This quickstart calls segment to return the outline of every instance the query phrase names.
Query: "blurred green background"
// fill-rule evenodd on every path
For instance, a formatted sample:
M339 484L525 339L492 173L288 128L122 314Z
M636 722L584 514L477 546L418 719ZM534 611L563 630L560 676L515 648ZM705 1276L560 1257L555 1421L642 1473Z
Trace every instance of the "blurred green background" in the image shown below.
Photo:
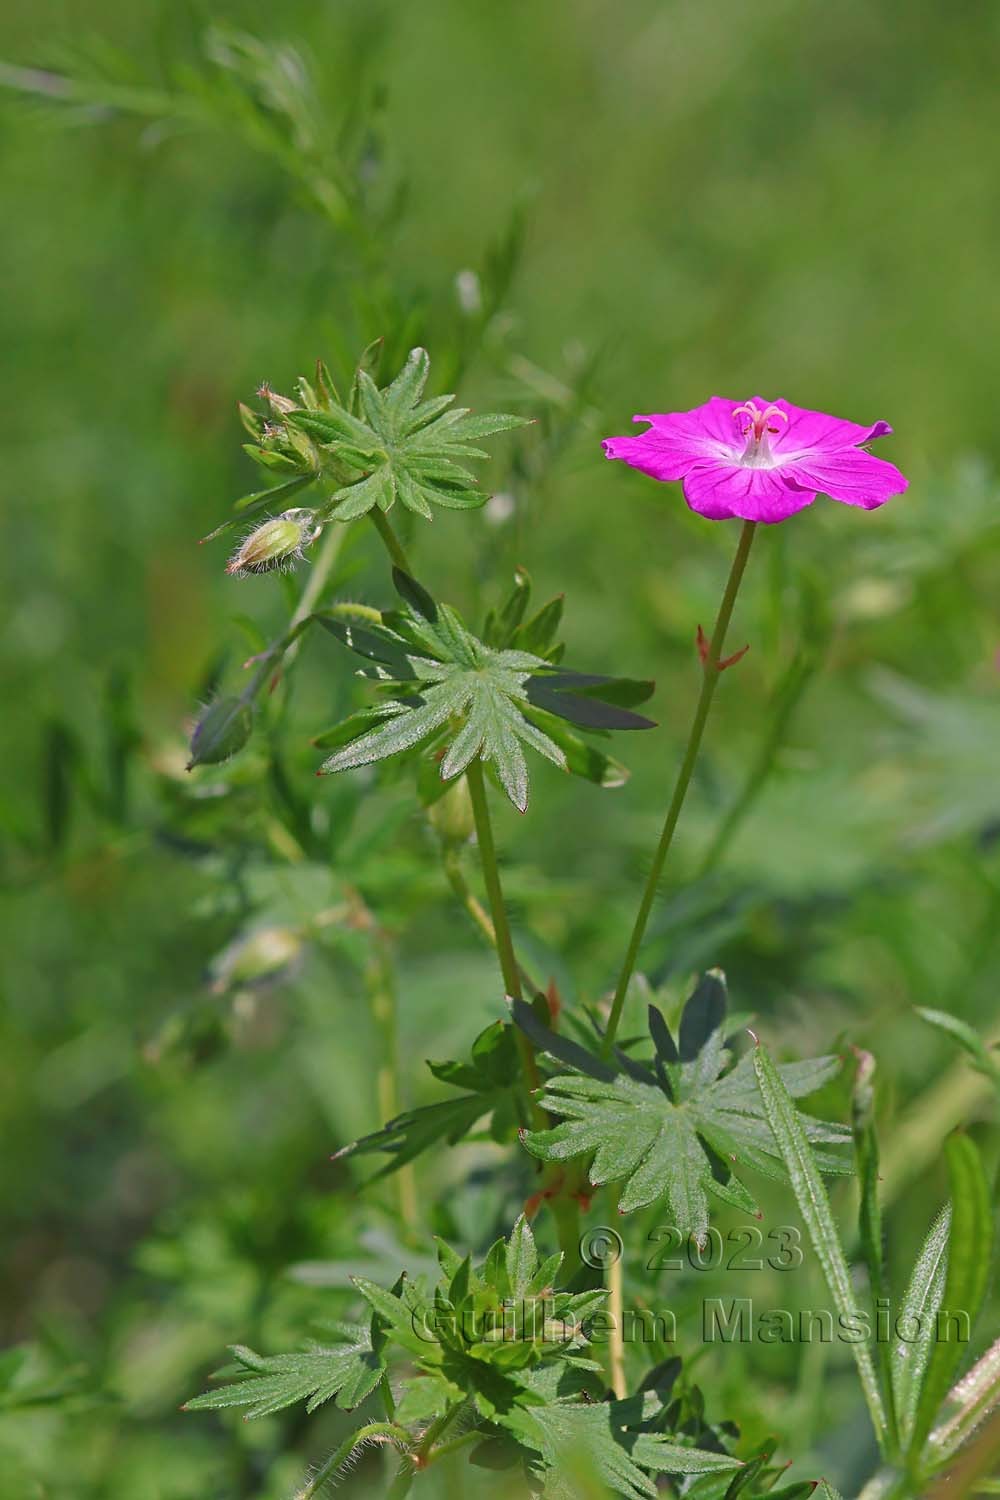
M181 5L42 1L5 17L0 127L3 468L3 1018L0 1024L4 1341L32 1346L20 1377L54 1402L0 1414L0 1494L144 1499L285 1494L344 1427L339 1414L254 1425L177 1413L231 1340L287 1348L310 1319L342 1306L346 1269L395 1276L399 1257L383 1188L358 1201L362 1172L329 1163L335 1148L378 1123L373 1080L379 1052L351 938L328 933L268 992L211 993L212 958L256 922L304 922L355 884L388 927L398 969L404 1099L441 1097L421 1059L460 1055L501 1004L492 962L451 906L427 825L402 782L315 781L308 739L365 696L330 643L306 642L278 730L226 773L183 776L185 721L215 681L236 681L255 629L267 640L288 616L283 580L227 580L224 541L197 547L238 495L258 487L234 412L264 378L282 391L321 354L343 371L369 339L385 334L390 359L425 341L436 389L540 419L524 437L497 439L489 483L505 501L409 528L423 577L472 618L497 600L522 562L542 595L564 590L571 663L657 678L658 732L619 744L633 779L605 793L536 765L528 817L496 809L518 927L537 966L557 978L565 1002L602 995L612 981L697 688L694 627L711 619L736 532L689 516L678 492L602 460L599 437L627 430L632 413L761 393L897 429L878 449L912 477L908 495L871 515L823 502L760 537L733 632L752 652L724 682L709 745L643 961L653 979L678 988L697 965L723 963L735 1001L789 1057L859 1043L879 1055L891 1259L899 1277L945 1193L939 1146L948 1127L969 1121L995 1167L998 1144L987 1086L913 1008L949 1009L991 1037L1000 1025L1000 519L995 388L999 214L995 161L1000 14L992 3L861 3L528 0ZM39 98L23 68L175 90L220 74L205 35L221 24L297 49L314 91L301 129L362 195L368 230L354 235L244 133ZM696 1376L731 1417L849 1487L865 1468L864 1421L844 1351L754 1347L703 1353ZM524 1179L475 1150L420 1164L417 1183L427 1223L478 1249L524 1194ZM389 603L376 537L355 525L342 553L337 595ZM703 1294L691 1277L663 1294L674 1307ZM795 1221L789 1197L774 1192L768 1213Z

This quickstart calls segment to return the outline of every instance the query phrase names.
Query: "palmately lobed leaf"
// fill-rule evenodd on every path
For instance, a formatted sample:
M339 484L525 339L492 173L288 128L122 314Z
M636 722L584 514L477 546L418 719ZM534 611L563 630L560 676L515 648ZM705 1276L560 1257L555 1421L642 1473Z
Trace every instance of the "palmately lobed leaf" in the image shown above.
M701 979L683 1012L678 1047L657 1008L650 1007L650 1035L655 1055L648 1064L617 1050L614 1063L550 1032L522 1005L515 1008L515 1018L537 1046L574 1070L548 1078L541 1103L560 1123L550 1129L522 1133L527 1150L544 1161L590 1158L588 1173L592 1185L620 1181L619 1211L626 1214L665 1198L680 1231L700 1239L707 1231L711 1196L756 1214L756 1202L732 1168L740 1163L779 1181L788 1180L782 1157L767 1117L750 1053L733 1066L726 1044L726 990L723 976L715 971ZM846 1145L850 1137L845 1129L799 1114L800 1127L812 1145L816 1162L826 1172L850 1172L849 1161L830 1148ZM835 1075L840 1065L836 1057L789 1065L781 1070L787 1088L798 1097L813 1091Z
M712 1473L735 1473L742 1465L731 1456L673 1442L656 1433L639 1431L646 1414L642 1396L625 1400L594 1403L557 1403L536 1407L517 1407L497 1420L522 1443L538 1452L545 1481L543 1493L547 1500L577 1500L576 1482L583 1473L604 1483L615 1494L638 1500L654 1500L659 1491L650 1474L694 1475Z
M365 624L319 615L316 619L345 645L376 665L365 673L376 676L393 695L377 709L378 722L358 716L323 736L337 748L321 767L322 775L359 768L420 747L437 749L440 779L455 780L477 758L493 771L512 803L522 812L527 808L529 786L525 748L533 750L561 769L585 776L601 785L619 785L624 778L616 764L598 752L592 753L564 721L603 734L612 729L653 728L652 722L616 701L640 702L653 684L552 670L551 661L519 647L492 645L472 634L453 608L436 604L418 583L396 568L393 578L404 607ZM492 639L517 639L519 614L504 625L495 619L488 633Z
M474 415L464 408L452 408L453 395L421 400L431 366L426 350L412 349L402 370L390 384L380 389L367 371L360 367L355 382L356 412L330 401L323 409L294 409L286 414L286 425L307 435L342 472L343 482L334 490L324 514L329 518L349 521L377 506L387 512L396 502L429 520L435 505L451 509L476 508L489 497L479 488L475 473L456 460L489 456L475 441L528 424L526 420L509 414Z
M260 1356L242 1346L233 1346L236 1363L224 1372L236 1378L217 1389L208 1391L186 1403L184 1410L216 1410L245 1407L245 1420L270 1415L303 1400L309 1413L332 1398L346 1411L358 1406L375 1388L385 1368L379 1355L375 1354L369 1329L360 1325L352 1330L352 1339L343 1345L325 1346L315 1344L302 1351L274 1356Z

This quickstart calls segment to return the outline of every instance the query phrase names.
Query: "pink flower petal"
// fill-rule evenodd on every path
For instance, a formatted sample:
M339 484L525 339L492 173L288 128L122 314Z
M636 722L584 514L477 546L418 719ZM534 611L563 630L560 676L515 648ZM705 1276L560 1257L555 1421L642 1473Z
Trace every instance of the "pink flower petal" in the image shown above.
M738 518L769 523L780 521L809 505L820 491L841 502L871 509L906 489L907 481L894 466L872 456L859 446L893 431L884 420L867 427L792 404L779 397L772 401L760 396L741 402L715 397L688 412L641 415L633 419L651 424L640 436L606 439L604 453L662 481L682 481L689 506L710 519Z
M779 469L752 469L730 464L708 463L696 466L683 479L683 491L689 507L706 518L715 520L735 517L769 524L781 521L809 505L816 497L816 488L806 488L796 483L790 471Z
M656 434L651 431L640 436L630 436L605 439L602 444L606 457L613 460L621 460L644 473L658 480L668 482L681 479L699 457L674 443L659 440Z
M647 431L639 436L604 439L603 446L607 458L621 460L656 479L669 482L681 479L695 463L707 460L725 460L740 454L745 444L734 415L737 403L716 397L703 405L684 413L637 415L632 420L652 424Z
M806 453L814 450L835 451L867 442L892 433L892 428L887 422L880 421L868 427L823 413L797 407L782 399L770 403L787 416L787 423L776 420L773 425L779 430L771 435L771 445L775 458L787 461L793 453ZM758 403L763 398L754 398Z
M893 496L905 492L909 481L894 465L859 448L848 448L831 454L806 455L802 460L785 466L782 471L797 484L820 492L837 501L871 510L880 506Z
M724 398L713 397L701 405L684 412L664 414L637 415L632 420L650 422L655 433L664 440L711 450L705 456L722 457L724 452L740 453L745 445L744 426L734 415L742 403Z

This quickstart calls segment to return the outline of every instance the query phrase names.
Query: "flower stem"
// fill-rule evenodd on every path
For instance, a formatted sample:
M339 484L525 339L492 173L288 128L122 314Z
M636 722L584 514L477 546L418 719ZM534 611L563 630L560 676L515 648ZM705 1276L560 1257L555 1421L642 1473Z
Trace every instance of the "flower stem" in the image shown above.
M341 1445L302 1488L296 1493L295 1500L311 1500L330 1477L336 1473L360 1445L377 1442L385 1442L401 1448L409 1444L409 1435L405 1430L392 1423L374 1422L350 1434Z
M465 772L472 805L480 859L491 912L497 953L506 993L513 999L522 999L521 973L516 958L500 878L481 760L476 756ZM547 1122L544 1113L534 1097L534 1091L540 1087L540 1079L533 1048L524 1033L515 1024L514 1033L520 1056L525 1085L528 1091L530 1112L537 1128L546 1128Z
M369 513L393 564L407 574L414 577L413 571L405 551L387 515L376 505Z
M627 1394L627 1385L625 1365L623 1283L623 1268L621 1258L612 1258L607 1266L606 1281L609 1294L608 1309L611 1322L608 1355L608 1372L610 1384L616 1398L623 1399ZM613 1196L617 1202L617 1193Z
M697 760L705 728L721 670L720 660L729 624L748 558L757 522L744 522L737 548L703 664L703 681L684 756L646 883L611 1007L604 1043L604 1052L610 1055L621 1018L627 992L635 967L666 857L670 848Z

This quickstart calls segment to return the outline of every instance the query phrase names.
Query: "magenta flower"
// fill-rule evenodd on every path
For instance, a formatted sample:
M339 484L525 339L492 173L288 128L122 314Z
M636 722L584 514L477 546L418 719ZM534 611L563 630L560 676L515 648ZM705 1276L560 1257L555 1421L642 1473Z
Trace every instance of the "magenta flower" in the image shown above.
M603 446L608 458L621 460L660 481L681 481L688 507L710 520L737 518L768 523L780 522L813 502L819 492L843 503L872 510L906 489L909 482L894 465L869 453L862 445L893 431L884 420L868 427L796 406L780 399L772 403L758 397L743 403L716 397L687 412L638 416L632 420L652 424L640 435L605 439Z

